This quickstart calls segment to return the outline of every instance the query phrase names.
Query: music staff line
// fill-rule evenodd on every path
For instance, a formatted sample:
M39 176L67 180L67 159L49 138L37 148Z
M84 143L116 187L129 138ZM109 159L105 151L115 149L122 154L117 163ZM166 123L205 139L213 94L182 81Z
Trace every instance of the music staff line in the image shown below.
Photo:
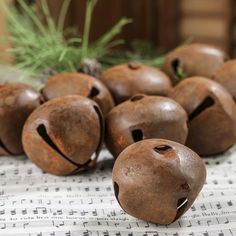
M37 209L32 207L32 206L39 205L41 206L37 208L42 208L43 205L45 209L49 207L53 206L53 208L64 208L68 209L68 206L73 206L73 208L77 207L79 210L83 205L87 205L86 209L90 209L96 207L100 207L101 203L103 204L103 208L105 207L109 208L109 206L113 206L120 207L115 199L115 198L102 199L98 199L88 198L90 199L85 199L66 201L59 200L57 201L53 201L53 202L49 200L45 201L39 201L37 202L33 201L29 202L21 201L21 204L17 204L18 208L17 207L18 212L23 212L24 210L26 215L28 212L32 212L32 209ZM197 202L189 209L193 212L199 212L215 210L219 210L223 209L226 210L236 205L236 201L232 200L231 200L226 201L207 202L203 203ZM14 208L9 208L10 204L9 205L4 203L0 201L0 216L6 214L11 214L9 213L16 209ZM14 206L15 201L13 201L11 206ZM7 210L5 210L5 206L8 206Z

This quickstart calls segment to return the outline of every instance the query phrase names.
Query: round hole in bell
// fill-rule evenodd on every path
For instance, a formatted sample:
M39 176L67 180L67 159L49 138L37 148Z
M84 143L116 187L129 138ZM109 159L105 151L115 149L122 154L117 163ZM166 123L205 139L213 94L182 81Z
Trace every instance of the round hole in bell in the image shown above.
M133 102L141 100L143 97L144 99L144 95L137 95L133 96L130 100Z
M162 155L171 150L172 150L172 147L171 147L167 145L158 145L160 146L156 146L154 149L154 151Z

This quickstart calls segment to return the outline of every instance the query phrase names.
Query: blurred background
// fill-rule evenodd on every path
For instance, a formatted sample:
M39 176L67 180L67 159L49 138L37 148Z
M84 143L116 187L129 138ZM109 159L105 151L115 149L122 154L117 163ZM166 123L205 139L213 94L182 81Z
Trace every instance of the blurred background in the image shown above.
M94 13L92 25L91 39L95 40L123 16L126 16L133 19L133 23L126 26L120 37L126 40L125 48L129 48L131 43L135 39L141 39L152 43L159 48L160 52L166 52L174 48L185 41L190 40L194 42L200 42L209 43L221 48L227 52L232 58L236 53L236 0L128 0L99 0ZM76 26L81 33L83 28L86 0L72 0L66 22L66 26ZM63 0L48 0L52 15L56 19L58 16ZM0 36L6 35L6 21L4 12L0 13ZM9 47L9 43L6 42L0 49L3 51L5 47ZM9 4L17 4L12 0L8 0ZM37 1L28 0L29 4Z

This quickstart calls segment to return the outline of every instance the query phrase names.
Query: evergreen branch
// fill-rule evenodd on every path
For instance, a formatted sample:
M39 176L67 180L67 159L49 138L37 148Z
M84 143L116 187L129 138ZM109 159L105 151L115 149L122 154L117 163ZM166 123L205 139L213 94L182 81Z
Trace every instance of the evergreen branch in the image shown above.
M48 9L48 4L46 0L41 0L41 6L45 17L48 25L48 28L52 35L57 33L56 27L54 22L50 14L49 7Z
M3 12L5 12L8 18L9 23L10 21L10 26L16 28L17 28L17 32L20 36L20 34L25 34L23 33L27 30L23 27L23 24L22 26L19 20L18 22L17 12L16 14L16 9L12 8L8 6L7 6L5 1L0 1L0 6L2 10L3 8Z
M64 0L64 1L62 5L58 20L57 30L60 32L63 32L63 27L64 29L66 15L68 11L69 6L71 2L71 0Z
M122 44L124 44L125 41L121 39L117 39L119 40L115 40L109 43L105 46L104 46L106 50L108 50Z
M60 56L58 60L60 63L64 58L65 56L68 51L68 49L66 48L64 48L63 51L62 51Z
M21 68L28 71L27 75L34 76L35 79L41 78L45 78L45 71L53 70L54 72L71 71L77 71L80 64L85 58L91 58L96 60L105 59L113 47L123 43L123 40L112 40L130 20L125 18L119 21L110 31L105 34L95 43L89 43L89 36L92 17L97 0L88 0L87 5L83 38L83 40L77 35L75 30L67 28L63 30L65 19L70 2L70 0L65 0L62 6L57 24L55 24L51 16L46 0L40 0L41 14L39 17L35 9L27 5L24 0L18 0L21 8L20 12L15 6L11 6L0 3L4 7L8 20L9 38L13 48L6 50L6 52L13 54L16 59L16 67ZM44 26L42 20L46 20L46 24ZM44 74L44 76L35 76L40 74Z
M29 6L27 6L27 4L23 1L25 0L18 0L18 1L20 5L25 11L35 24L41 32L43 34L47 34L47 30L46 32L44 25L42 23L35 14Z
M85 21L84 28L83 39L81 48L82 54L82 58L84 58L87 53L87 50L89 42L89 38L91 23L93 11L95 6L97 2L97 0L87 0L87 5L86 10Z
M111 29L100 38L95 44L96 45L103 46L110 42L117 34L119 34L124 26L132 22L132 20L131 19L123 18L116 24L116 25L111 28L113 29Z

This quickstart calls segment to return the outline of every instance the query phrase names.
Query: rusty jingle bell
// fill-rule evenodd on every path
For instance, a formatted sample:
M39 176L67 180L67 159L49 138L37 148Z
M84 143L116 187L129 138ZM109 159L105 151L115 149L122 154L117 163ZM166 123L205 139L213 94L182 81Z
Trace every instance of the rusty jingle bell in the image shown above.
M0 86L0 155L18 155L24 153L21 140L23 126L27 118L33 110L37 108L43 102L40 94L32 87L28 85L21 83L8 83Z
M147 139L131 145L124 150L119 156L116 161L112 173L112 178L116 197L121 207L129 214L143 220L159 224L170 224L176 220L188 210L193 203L203 186L206 176L206 171L204 163L198 155L190 149L183 145L172 141L160 139Z
M26 121L23 131L23 143L24 149L29 159L46 172L57 175L66 175L75 173L83 169L94 165L101 148L103 139L103 118L100 110L97 104L93 101L87 98L75 95L72 95L53 99L47 102L34 111ZM92 155L96 153L95 160Z
M141 93L149 95L156 95L167 96L171 89L171 84L170 80L167 75L158 69L143 64L137 63L131 63L125 64L117 65L107 70L102 73L101 78L102 82L107 86L113 96L116 104L118 104L130 98L136 94Z
M42 91L43 97L44 95L45 100L50 100L54 98L61 97L67 95L79 95L90 98L96 102L99 106L102 111L104 116L114 107L114 102L112 97L109 91L103 83L97 79L91 76L81 73L61 73L50 78L46 83Z
M183 108L180 105L170 98L158 96L147 96L141 94L133 96L130 100L126 101L112 109L106 118L106 134L105 139L107 147L114 157L118 156L120 152L128 146L143 139L154 138L163 138L172 140L184 144L186 140L188 132L188 119L187 114Z
M189 117L189 132L186 145L198 153L199 155L206 156L222 153L232 146L236 140L236 107L233 99L226 89L218 83L209 79L202 77L191 77L180 82L174 89L170 97L177 101L187 112Z
M170 76L174 84L179 81L178 74L180 68L183 74L188 77L193 76L202 76L211 77L219 66L223 64L227 57L223 51L210 45L204 44L195 43L193 44L189 44L178 47L167 55L164 64L162 68L165 73Z

